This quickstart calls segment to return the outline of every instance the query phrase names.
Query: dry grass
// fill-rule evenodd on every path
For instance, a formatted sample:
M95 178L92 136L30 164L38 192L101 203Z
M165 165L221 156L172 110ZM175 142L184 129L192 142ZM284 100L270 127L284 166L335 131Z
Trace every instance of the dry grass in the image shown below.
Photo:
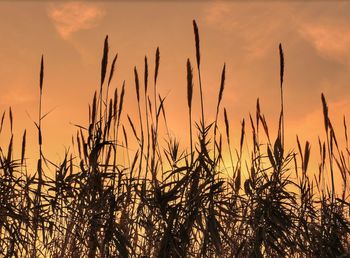
M165 145L159 142L159 126L166 126L165 99L157 94L157 80L160 64L160 50L156 49L153 92L150 88L148 60L145 56L143 91L138 70L134 69L138 116L136 120L123 114L125 84L116 88L111 99L108 93L115 70L117 54L109 69L108 48L108 36L105 40L101 68L101 80L99 94L95 93L89 111L89 125L79 127L72 146L78 155L67 152L62 163L55 164L46 159L42 151L42 113L41 106L44 76L44 59L41 60L39 113L37 122L39 155L37 171L28 171L26 164L26 131L23 135L20 159L14 158L12 129L9 145L0 147L0 256L5 257L286 257L349 257L350 209L348 184L350 152L347 143L345 149L340 149L329 115L325 96L321 97L324 114L326 141L320 141L320 161L318 174L308 169L311 150L309 141L303 145L297 136L296 152L286 150L284 144L283 85L284 65L284 54L280 44L281 107L278 133L275 139L270 136L268 125L257 101L256 114L250 116L250 125L252 132L252 149L248 156L242 155L247 136L246 131L247 124L242 120L240 143L237 148L231 147L230 126L227 113L224 108L224 130L219 129L220 107L224 89L226 68L224 64L219 87L215 121L211 123L206 123L200 73L200 43L197 23L193 21L201 103L201 121L195 124L197 138L192 131L192 95L196 88L193 84L193 69L189 58L186 65L190 147L182 149L176 139L168 137ZM225 148L229 153L233 177L226 176L223 171L227 170L222 157ZM335 173L340 173L343 182L341 191L335 191L334 180ZM135 137L138 147L136 152L129 152L130 137ZM44 168L51 166L55 172L53 178ZM120 163L120 156L126 156L126 163ZM347 126L344 118L345 137L347 142ZM1 121L0 132L5 119L4 111ZM12 113L10 109L9 121L12 126ZM326 181L328 177L332 178L330 187ZM266 142L261 142L260 138L267 138Z

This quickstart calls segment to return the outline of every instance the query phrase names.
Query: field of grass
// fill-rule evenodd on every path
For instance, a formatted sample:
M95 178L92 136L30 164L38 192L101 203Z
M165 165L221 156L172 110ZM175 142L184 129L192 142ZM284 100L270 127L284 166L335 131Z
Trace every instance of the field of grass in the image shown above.
M12 135L8 145L0 147L0 257L7 257L350 257L350 205L348 177L350 173L350 151L348 147L342 149L338 143L328 112L325 96L321 94L326 139L319 141L319 157L318 171L309 171L310 143L296 141L295 151L286 150L284 142L283 79L284 75L284 52L279 45L280 65L280 116L277 136L272 135L257 99L256 113L251 115L249 121L242 121L239 146L232 146L228 115L221 102L225 87L225 64L223 67L218 91L215 121L206 121L201 74L200 40L197 24L193 21L196 56L195 62L187 61L187 96L189 133L189 146L180 147L178 140L168 135L164 136L159 133L160 126L167 128L165 107L166 99L157 93L157 81L160 62L160 50L156 49L153 73L149 71L149 60L145 58L143 72L134 69L136 100L132 103L124 103L125 83L114 90L110 88L117 57L109 57L108 36L105 40L101 65L101 81L89 107L89 124L79 126L71 147L72 151L67 151L63 162L56 164L45 158L42 148L42 119L46 116L40 108L44 77L44 59L41 59L39 112L37 122L39 156L36 171L28 171L26 164L26 132L23 136L21 157L14 157ZM201 121L192 121L192 101L193 91L200 91ZM122 111L126 105L138 105L138 117L130 117ZM12 111L2 114L0 130L7 121L12 128ZM336 173L340 175L342 188L337 190L334 180ZM244 145L249 142L250 155L243 155ZM137 141L136 151L130 151L129 144ZM198 75L199 85L194 85L194 74ZM346 122L344 118L345 139L348 143ZM229 153L229 160L223 159L224 151ZM223 119L224 129L218 126Z

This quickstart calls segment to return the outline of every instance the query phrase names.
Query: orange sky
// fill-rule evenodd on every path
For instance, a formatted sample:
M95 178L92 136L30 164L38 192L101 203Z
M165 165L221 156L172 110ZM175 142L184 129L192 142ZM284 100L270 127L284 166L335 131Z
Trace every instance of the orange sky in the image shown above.
M76 130L70 123L87 125L87 107L94 91L98 89L103 42L105 35L109 35L111 54L119 53L115 78L111 88L120 87L122 81L126 79L126 112L132 114L136 110L133 71L135 64L142 72L144 55L149 56L153 72L155 47L160 46L161 60L158 89L163 96L168 95L166 106L171 132L186 144L187 120L186 91L186 61L188 56L194 64L195 56L192 20L196 19L200 30L202 61L202 74L207 118L213 120L223 62L227 65L226 85L223 102L229 113L233 135L239 135L240 120L248 117L249 112L254 112L256 99L260 97L262 109L272 127L276 127L279 104L279 67L278 44L282 42L285 54L285 106L287 143L291 148L295 146L295 135L299 134L302 141L311 140L313 153L317 156L317 133L324 139L320 92L325 93L336 130L342 135L342 114L349 115L350 83L350 3L341 1L331 2L316 1L309 3L281 1L264 4L254 1L250 3L222 1L162 2L158 1L122 2L31 2L21 2L0 2L0 83L1 87L0 110L4 110L11 106L14 112L15 144L19 150L24 127L28 129L28 157L34 159L36 154L29 149L36 148L37 135L32 120L37 118L39 70L41 53L45 56L44 111L54 110L44 121L44 149L51 160L58 161L62 158L65 146L69 145L72 135ZM194 84L197 90L194 97L196 118L199 113L198 84ZM6 138L3 134L0 140L2 144Z

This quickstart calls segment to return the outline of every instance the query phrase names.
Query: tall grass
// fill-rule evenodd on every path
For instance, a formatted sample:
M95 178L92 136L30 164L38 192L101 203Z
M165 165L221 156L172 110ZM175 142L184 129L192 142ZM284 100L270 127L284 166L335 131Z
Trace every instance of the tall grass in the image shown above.
M193 93L197 88L193 81L193 69L189 59L184 67L187 77L187 85L182 86L187 93L187 101L189 121L189 146L182 147L177 139L167 135L164 143L158 130L162 126L167 127L165 111L165 98L158 94L157 81L160 64L160 49L156 49L154 79L150 82L148 60L146 56L142 82L138 68L134 68L136 99L139 114L136 119L124 114L125 83L116 87L111 98L109 92L117 63L117 54L109 65L108 36L104 42L99 93L95 92L89 111L89 124L78 126L72 145L73 152L66 152L62 163L56 164L45 158L42 148L42 111L41 106L44 87L44 62L42 57L41 62L39 86L40 92L39 113L37 122L39 154L37 171L28 171L26 164L26 130L23 135L21 155L19 159L14 158L12 129L8 146L0 146L0 253L2 257L286 257L349 257L350 210L348 181L350 153L347 141L347 125L344 117L345 149L340 147L328 113L328 107L325 96L321 97L324 114L326 141L319 140L320 156L319 171L310 171L309 166L312 145L307 141L303 144L297 136L296 151L287 150L284 143L283 79L284 75L284 53L280 44L280 86L281 106L277 137L272 137L258 99L255 114L249 116L249 125L243 120L241 126L241 136L237 147L232 146L229 117L225 108L223 114L224 129L220 128L221 112L220 108L223 99L226 69L224 64L219 85L214 122L205 121L203 91L200 70L200 38L197 24L193 20L195 43L196 59L199 82L201 120L197 124L192 121ZM336 192L334 180L335 173L341 173L342 189ZM129 151L130 138L136 139L137 147L135 152ZM243 155L245 143L252 144L248 155ZM230 167L223 158L223 151L228 152ZM9 121L12 128L13 118L9 110ZM247 131L248 125L252 133L250 142ZM4 112L2 116L0 131L6 117ZM331 178L331 185L326 181Z

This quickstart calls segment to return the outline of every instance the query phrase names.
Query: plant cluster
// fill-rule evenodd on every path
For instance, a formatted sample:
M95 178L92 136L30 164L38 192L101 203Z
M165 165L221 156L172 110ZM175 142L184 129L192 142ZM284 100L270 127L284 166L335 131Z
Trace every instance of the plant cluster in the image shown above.
M219 121L227 68L223 66L214 121L209 123L205 119L201 71L200 39L197 24L193 20L196 56L195 68L199 83L201 119L196 123L192 122L192 98L194 90L194 70L189 58L186 65L187 79L187 97L189 128L189 146L182 148L177 139L168 135L163 139L160 133L160 126L167 128L165 109L165 98L158 94L157 83L160 61L160 52L158 47L155 55L154 76L149 76L149 60L145 56L143 77L135 66L134 73L138 117L132 118L123 114L125 92L125 82L111 94L111 84L117 62L117 54L109 65L108 36L104 43L99 91L95 93L89 109L89 122L87 126L79 126L72 145L75 152L67 152L62 162L56 165L45 157L42 150L42 121L44 117L41 106L44 74L44 59L41 60L39 113L37 122L39 154L36 172L28 171L25 154L26 146L26 132L23 136L21 158L14 158L12 129L12 113L10 109L11 138L8 147L0 147L0 256L5 257L262 257L347 257L350 247L350 211L348 178L350 171L350 152L348 146L343 149L339 146L328 112L327 102L323 94L321 98L323 107L326 141L319 140L320 160L319 171L309 171L310 142L302 143L297 139L296 152L285 149L283 95L284 57L282 46L279 45L281 106L277 137L272 136L258 100L255 114L250 115L248 123L251 129L251 147L248 155L244 155L244 145L247 141L246 122L242 120L239 146L233 149L227 110L222 111L224 128L220 129ZM337 191L334 180L335 173L341 173L342 189ZM130 151L130 141L137 141L136 151ZM227 149L229 161L223 159L223 152ZM347 144L347 126L344 118L345 139ZM0 133L5 119L5 111L1 120Z

